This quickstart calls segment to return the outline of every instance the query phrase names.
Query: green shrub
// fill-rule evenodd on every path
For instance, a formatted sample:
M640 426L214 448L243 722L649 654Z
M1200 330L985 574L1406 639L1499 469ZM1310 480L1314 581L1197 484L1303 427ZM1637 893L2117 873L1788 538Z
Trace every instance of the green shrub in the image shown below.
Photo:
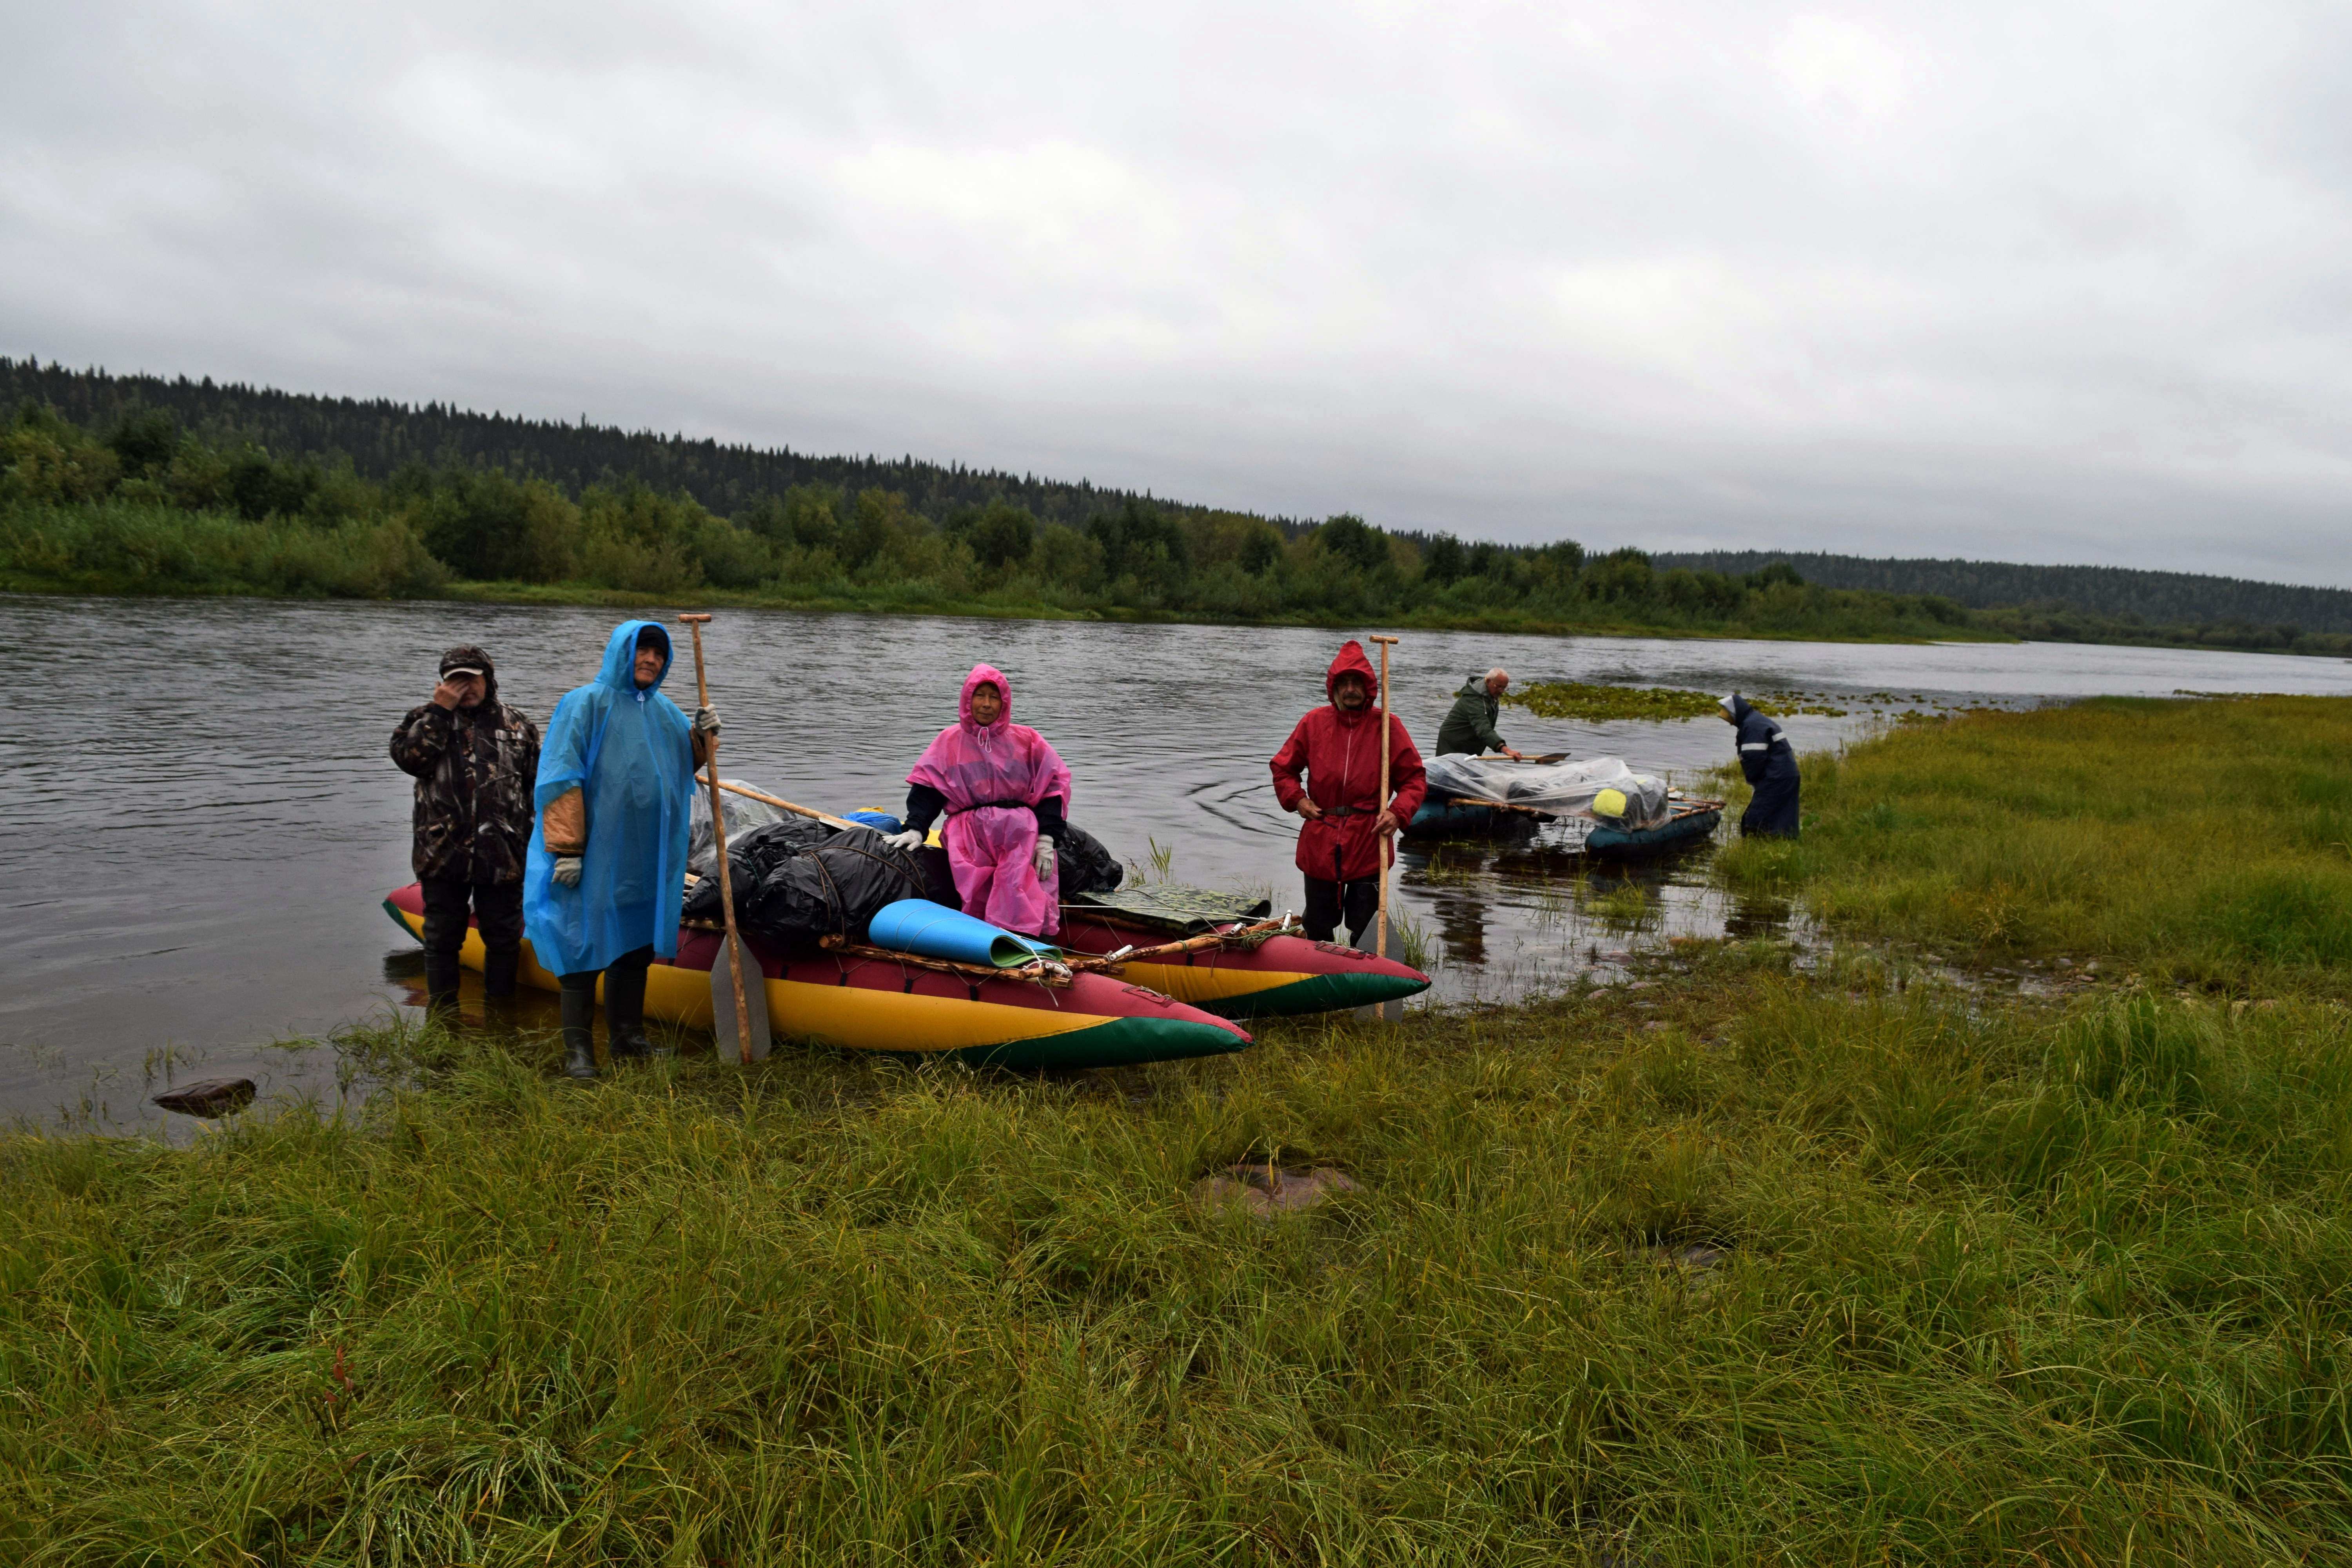
M0 570L35 584L130 594L254 592L295 595L391 598L431 595L446 587L450 574L402 520L351 521L329 528L283 519L257 524L227 513L193 513L167 506L118 501L81 507L21 507L0 512Z

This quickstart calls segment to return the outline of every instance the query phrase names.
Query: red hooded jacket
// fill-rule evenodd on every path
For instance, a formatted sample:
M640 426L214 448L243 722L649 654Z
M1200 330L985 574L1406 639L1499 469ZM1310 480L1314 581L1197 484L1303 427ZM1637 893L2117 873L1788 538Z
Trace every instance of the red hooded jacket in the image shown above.
M1309 710L1270 763L1276 795L1284 809L1293 809L1303 795L1324 811L1323 816L1307 821L1300 831L1296 864L1309 876L1348 882L1379 875L1383 858L1373 828L1379 811L1381 710L1374 701L1350 714L1332 703ZM1402 721L1389 721L1391 809L1400 823L1409 820L1426 795L1423 764ZM1327 694L1341 674L1352 671L1363 678L1369 690L1377 696L1377 678L1360 644L1347 641L1327 672Z

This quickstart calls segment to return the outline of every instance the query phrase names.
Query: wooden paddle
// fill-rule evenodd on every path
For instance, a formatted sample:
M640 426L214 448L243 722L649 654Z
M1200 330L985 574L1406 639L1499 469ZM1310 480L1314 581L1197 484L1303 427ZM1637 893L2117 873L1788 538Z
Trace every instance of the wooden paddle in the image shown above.
M1377 811L1390 810L1389 649L1399 641L1398 637L1374 635L1370 639L1381 646L1380 701L1382 717L1380 742L1380 779ZM1376 835L1376 846L1379 851L1377 942L1376 952L1384 959L1388 957L1388 892L1387 873L1390 849L1389 839Z
M748 1066L768 1055L770 1036L763 976L751 959L736 926L717 759L719 736L706 737L706 759L723 921L727 963L724 975L715 963L711 972L714 1036L725 1034L730 1022L740 1042L741 1065ZM679 618L691 627L699 704L709 706L700 627L712 618L707 614L686 614ZM754 981L747 989L744 971L751 968Z

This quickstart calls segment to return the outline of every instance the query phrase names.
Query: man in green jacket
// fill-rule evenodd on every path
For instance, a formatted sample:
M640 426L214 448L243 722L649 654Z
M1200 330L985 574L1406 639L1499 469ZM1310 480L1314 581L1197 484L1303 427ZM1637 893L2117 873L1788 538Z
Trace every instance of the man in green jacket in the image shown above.
M1500 699L1511 681L1507 671L1497 667L1482 678L1474 675L1467 679L1437 734L1438 754L1478 754L1492 751L1518 761L1523 754L1507 745L1496 729Z

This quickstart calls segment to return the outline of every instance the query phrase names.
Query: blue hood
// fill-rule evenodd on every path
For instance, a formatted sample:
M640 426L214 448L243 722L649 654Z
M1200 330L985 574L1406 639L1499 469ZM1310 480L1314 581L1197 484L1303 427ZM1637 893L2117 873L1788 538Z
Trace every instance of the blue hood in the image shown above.
M646 691L659 692L675 660L667 631L658 621L629 620L618 626L610 637L596 681L624 695L634 695L638 691L633 669L640 634L648 629L657 637L665 659L662 674Z
M540 963L559 975L604 968L622 955L650 944L664 958L676 952L692 789L692 746L688 721L656 682L643 691L635 685L634 664L640 636L651 628L665 656L663 677L674 664L674 645L659 623L630 619L612 632L596 678L565 695L551 716L534 784L534 804L542 814L553 800L575 787L583 791L587 830L581 880L571 888L551 879L556 857L546 847L544 816L534 826L525 871L524 927Z

